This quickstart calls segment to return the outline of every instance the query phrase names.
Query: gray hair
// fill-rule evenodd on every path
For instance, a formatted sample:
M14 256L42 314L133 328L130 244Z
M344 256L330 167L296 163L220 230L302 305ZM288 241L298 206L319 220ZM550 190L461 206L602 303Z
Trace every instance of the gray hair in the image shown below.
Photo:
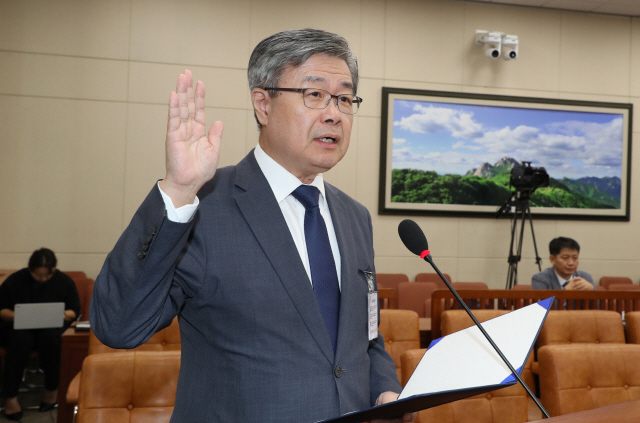
M321 30L307 28L300 30L290 30L277 33L262 40L254 49L249 60L248 71L248 79L250 90L256 88L277 87L282 74L287 67L299 67L315 54L323 54L343 59L349 68L353 85L353 93L356 94L359 80L357 58L352 53L346 40L342 37L336 34ZM254 113L260 130L261 125Z

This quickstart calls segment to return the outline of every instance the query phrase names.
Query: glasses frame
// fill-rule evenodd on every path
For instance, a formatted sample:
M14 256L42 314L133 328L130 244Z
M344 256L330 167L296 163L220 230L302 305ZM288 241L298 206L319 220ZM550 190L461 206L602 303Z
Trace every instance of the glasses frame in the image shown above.
M322 89L316 88L281 88L271 87L269 88L263 88L264 90L271 91L297 92L303 94L303 104L308 108L316 110L322 110L327 108L332 99L335 99L335 104L339 111L344 114L353 115L357 114L363 99L353 94L349 94L355 98L354 103L357 103L357 110L353 113L344 112L339 105L338 98L346 94L334 95L327 91ZM308 106L304 100L304 95L307 90L315 90L327 92L330 96L330 98L327 102L324 107L320 108L316 108Z

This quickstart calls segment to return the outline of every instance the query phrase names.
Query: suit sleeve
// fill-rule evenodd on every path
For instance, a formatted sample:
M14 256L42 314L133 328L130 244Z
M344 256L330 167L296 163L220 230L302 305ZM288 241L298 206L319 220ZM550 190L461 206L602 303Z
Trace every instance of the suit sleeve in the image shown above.
M532 277L532 289L552 289L548 282L548 279L544 273L545 272L539 272Z
M402 389L398 377L395 364L392 358L385 350L383 335L379 333L377 338L369 342L369 346L368 353L370 361L370 375L371 387L370 385L371 405L373 406L381 393L388 391L400 393ZM373 236L371 218L367 211L371 246L373 243ZM378 304L378 316L380 316L379 309Z
M158 188L154 187L140 207L106 259L102 269L95 282L90 309L91 327L100 341L113 348L133 348L145 342L157 331L169 325L184 303L186 296L190 294L175 271L177 262L181 259L195 220L188 223L175 223L166 218L165 206Z

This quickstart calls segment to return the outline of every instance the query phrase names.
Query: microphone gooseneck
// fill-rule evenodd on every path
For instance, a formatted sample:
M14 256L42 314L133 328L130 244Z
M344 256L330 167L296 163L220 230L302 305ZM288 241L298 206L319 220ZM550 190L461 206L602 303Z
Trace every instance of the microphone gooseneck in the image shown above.
M406 219L401 222L398 227L398 232L401 239L405 246L413 253L421 257L430 264L463 308L512 373L524 388L536 404L546 418L550 417L547 412L514 368L476 318L463 300L435 264L428 249L428 243L424 233L417 223L410 219Z

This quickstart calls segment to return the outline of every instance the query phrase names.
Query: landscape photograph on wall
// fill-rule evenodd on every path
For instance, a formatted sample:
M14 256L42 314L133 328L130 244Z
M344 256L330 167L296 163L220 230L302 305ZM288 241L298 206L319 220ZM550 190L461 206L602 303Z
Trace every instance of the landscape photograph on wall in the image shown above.
M381 214L493 215L515 196L526 196L532 215L553 218L629 220L631 126L632 104L577 101L395 89L384 87L383 91L380 208ZM514 178L524 172L524 181Z

